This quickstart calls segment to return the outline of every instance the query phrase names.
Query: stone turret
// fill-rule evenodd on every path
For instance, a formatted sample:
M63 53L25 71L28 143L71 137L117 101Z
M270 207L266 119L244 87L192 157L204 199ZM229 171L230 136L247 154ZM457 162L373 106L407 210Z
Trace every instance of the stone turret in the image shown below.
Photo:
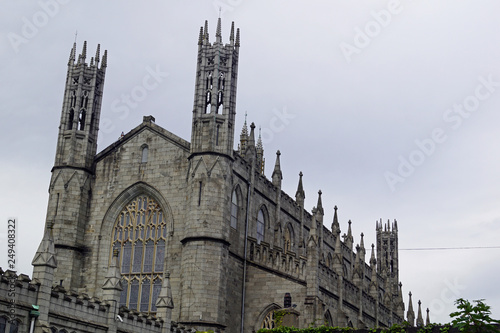
M86 63L87 55L87 45L85 41L81 53L76 60L76 42L71 50L68 65L64 96L59 127L59 131L54 164L49 189L49 198L45 228L51 225L53 229L54 245L58 255L58 260L64 264L65 270L55 270L55 280L61 283L65 288L77 290L81 287L81 274L85 252L84 235L87 222L89 203L92 195L93 167L94 159L97 149L97 139L105 74L107 63L107 50L100 61L100 46L97 47L95 58L91 58L90 64Z
M228 217L226 213L230 208L232 192L232 183L234 131L234 122L236 110L236 95L239 42L239 29L235 40L232 34L228 44L222 42L221 19L218 18L215 41L210 44L207 21L201 30L198 40L198 56L192 126L192 131L189 161L189 175L186 187L186 219L183 224L182 249L180 273L183 278L181 289L182 297L178 305L179 323L198 330L205 330L225 327L227 318L226 288L228 276L225 272L228 268L230 223L226 223ZM246 153L255 156L254 123L252 125ZM204 273L199 275L200 267ZM232 29L234 35L234 25Z

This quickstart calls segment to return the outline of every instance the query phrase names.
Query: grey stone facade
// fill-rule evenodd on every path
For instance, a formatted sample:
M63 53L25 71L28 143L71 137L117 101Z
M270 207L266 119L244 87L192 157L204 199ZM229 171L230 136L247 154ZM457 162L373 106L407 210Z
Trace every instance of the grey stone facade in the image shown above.
M232 25L228 44L223 43L219 18L214 42L210 44L208 23L200 29L191 142L186 141L156 124L153 116L146 116L141 124L96 155L97 139L107 55L100 59L99 49L88 65L85 44L82 53L76 58L76 45L71 50L55 161L49 188L50 193L44 238L33 260L34 270L32 280L25 276L16 276L19 299L19 323L25 332L31 321L28 314L30 304L41 305L34 332L58 332L63 329L76 332L162 332L212 329L217 332L254 332L267 323L272 326L272 311L284 308L285 293L290 295L296 323L301 327L325 324L368 328L402 322L405 310L398 270L397 222L377 223L376 247L368 253L361 233L360 245L354 245L350 221L348 231L342 237L336 207L331 229L324 226L324 212L319 191L316 206L310 213L305 208L301 173L295 199L281 190L282 177L279 151L270 180L263 173L263 148L260 139L255 140L254 125L244 124L238 145L238 150L234 150L237 75L240 34ZM14 274L2 271L2 280Z

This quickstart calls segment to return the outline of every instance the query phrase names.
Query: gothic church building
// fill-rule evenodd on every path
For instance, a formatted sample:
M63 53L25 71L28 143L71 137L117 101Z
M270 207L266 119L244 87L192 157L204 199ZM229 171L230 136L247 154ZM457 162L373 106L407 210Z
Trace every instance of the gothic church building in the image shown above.
M210 41L207 23L200 29L192 122L191 143L155 123L154 117L145 115L143 122L97 154L97 140L107 59L106 51L101 58L99 45L95 56L88 60L86 42L79 56L74 45L70 55L58 136L56 156L49 187L49 198L44 237L32 262L34 269L32 279L23 274L17 276L19 305L18 324L22 331L28 331L32 321L36 332L190 332L208 330L219 332L255 332L262 327L273 328L275 310L287 309L286 320L298 327L323 324L364 328L383 327L404 321L404 306L399 278L397 222L376 222L376 246L365 247L362 233L356 246L349 222L347 231L342 236L336 206L331 228L324 226L324 211L319 190L316 206L309 212L304 207L305 194L300 173L294 198L283 192L279 150L270 179L264 175L263 147L260 138L255 138L254 124L244 125L239 138L235 143L236 96L239 60L240 31L232 24L228 43L223 42L219 18L214 41ZM29 304L40 305L38 317L29 316ZM1 271L3 278L8 277L10 271Z

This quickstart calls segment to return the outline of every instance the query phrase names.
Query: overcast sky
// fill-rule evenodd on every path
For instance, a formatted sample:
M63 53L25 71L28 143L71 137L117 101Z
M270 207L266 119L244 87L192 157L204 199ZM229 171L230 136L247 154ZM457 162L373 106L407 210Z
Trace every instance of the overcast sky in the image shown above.
M53 163L69 53L76 35L79 53L85 39L88 43L88 61L98 46L109 51L99 137L99 151L142 122L143 115L154 115L157 124L190 141L191 123L199 27L208 19L211 41L215 38L216 21L221 7L223 41L228 42L231 20L241 31L236 125L238 138L245 114L262 129L268 179L271 175L277 149L281 151L284 191L294 198L300 170L304 173L307 211L316 204L318 189L322 189L326 227L331 227L334 205L338 206L342 233L347 231L347 221L351 219L356 244L364 231L366 247L375 242L375 220L397 219L399 228L400 272L406 306L410 289L414 296L414 310L418 299L431 310L431 321L449 322L448 314L454 310L454 298L485 299L493 308L494 317L500 320L499 248L455 249L466 247L499 247L500 223L500 112L500 3L496 0L462 1L442 0L300 1L224 0L190 1L81 1L57 0L25 1L3 0L0 6L0 100L2 157L0 161L0 217L4 222L0 232L0 241L6 245L7 217L18 217L18 270L31 275L31 260L42 237L46 211L50 173ZM157 87L125 104L123 97L141 90L144 78L152 72L159 73ZM6 268L7 257L0 257L0 267ZM421 250L428 248L455 248L447 250Z

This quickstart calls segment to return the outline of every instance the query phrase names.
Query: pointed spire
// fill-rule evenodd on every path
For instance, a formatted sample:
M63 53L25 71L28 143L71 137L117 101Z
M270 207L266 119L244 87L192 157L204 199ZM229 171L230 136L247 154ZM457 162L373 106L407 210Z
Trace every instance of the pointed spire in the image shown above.
M321 199L322 191L320 190L319 189L318 193L317 210L319 214L324 215L324 210L322 204L322 197Z
M104 53L102 60L101 68L106 68L107 66L107 50L105 50Z
M198 45L202 45L203 43L203 27L200 27L199 37L198 41Z
M364 241L363 236L364 238L364 234L363 231L360 235L360 248L365 249L364 245Z
M274 170L272 176L272 181L275 186L280 187L281 187L282 174L281 170L280 161L280 156L281 154L279 150L276 153L276 160Z
M265 164L264 156L264 152L261 135L261 129L259 126L259 135L256 148L257 158L257 167L261 174L264 174Z
M234 43L234 20L231 24L230 40L230 44L233 45Z
M334 234L340 234L340 226L338 220L337 211L338 209L336 205L334 207L334 215L331 229Z
M371 266L373 270L375 270L377 261L376 262L375 253L375 249L374 251L375 246L372 242L371 246L371 250L370 265Z
M69 65L74 63L76 54L76 41L73 45L73 46L71 50L69 59L68 64Z
M299 180L298 187L296 193L296 201L303 206L305 197L305 193L303 188L303 184L302 180L303 174L301 171L299 174Z
M85 63L85 61L87 53L87 41L84 41L84 43L81 56L83 61L81 62Z
M418 312L416 325L419 327L425 326L424 325L424 323L422 315L421 306L421 302L419 299L418 304Z
M407 315L407 320L409 323L412 328L415 324L415 314L413 309L412 298L412 294L410 290L409 295L409 301Z
M394 219L393 228L393 230L397 232L398 230L397 221L398 220Z
M205 20L204 36L205 41L207 41L208 43L209 39L208 24L208 20Z
M219 17L217 22L216 37L216 41L217 43L221 43L222 42L221 27L221 18Z
M426 315L426 325L430 325L430 317L429 313L430 311L428 307L426 310L427 314Z
M95 63L97 67L98 65L98 64L100 61L100 44L98 44L97 47L95 58Z
M347 235L345 239L345 242L348 247L352 250L352 248L354 240L352 234L352 230L351 225L352 223L350 219L348 222L348 230Z
M236 38L235 46L238 47L240 46L240 29L238 28L237 27Z

